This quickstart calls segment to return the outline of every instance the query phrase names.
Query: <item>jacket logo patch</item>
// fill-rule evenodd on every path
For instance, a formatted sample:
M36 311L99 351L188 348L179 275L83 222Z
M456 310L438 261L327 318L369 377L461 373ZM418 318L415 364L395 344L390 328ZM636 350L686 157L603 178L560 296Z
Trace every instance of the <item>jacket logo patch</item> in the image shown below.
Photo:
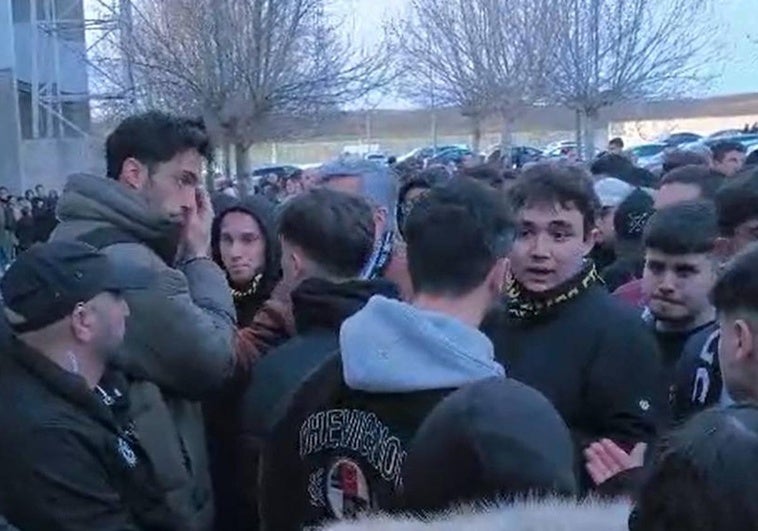
M124 439L119 437L117 445L117 449L119 453L129 468L134 468L137 463L137 457L133 450L128 443Z
M374 413L358 410L339 409L318 412L309 416L301 426L299 437L299 451L301 458L325 451L347 451L355 453L366 460L368 464L376 470L384 480L390 483L398 490L402 488L402 466L406 456L406 452L400 439L390 433L390 429Z
M340 458L334 462L327 475L327 499L333 515L339 519L347 519L354 518L368 511L371 507L371 501L368 483L364 474L359 465L353 460L346 458Z

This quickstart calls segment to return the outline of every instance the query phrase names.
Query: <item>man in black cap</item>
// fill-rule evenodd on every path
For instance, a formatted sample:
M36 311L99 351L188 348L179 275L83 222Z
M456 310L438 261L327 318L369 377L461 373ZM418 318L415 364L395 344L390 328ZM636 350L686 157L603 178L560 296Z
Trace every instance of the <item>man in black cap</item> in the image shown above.
M0 366L0 469L4 478L0 485L0 512L13 524L26 531L60 529L72 530L109 529L178 529L156 481L152 467L127 416L128 407L123 376L108 369L108 358L123 341L129 309L123 292L148 288L149 277L133 268L124 271L85 243L63 241L38 245L21 255L0 281L6 317L14 334Z

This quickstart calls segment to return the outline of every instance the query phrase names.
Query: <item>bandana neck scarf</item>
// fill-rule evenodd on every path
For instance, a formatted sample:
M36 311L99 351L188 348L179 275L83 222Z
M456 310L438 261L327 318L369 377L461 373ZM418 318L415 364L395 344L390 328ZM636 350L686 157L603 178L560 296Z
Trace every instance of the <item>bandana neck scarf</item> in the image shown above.
M394 234L392 231L387 231L383 236L379 244L375 249L370 259L366 265L361 275L361 279L371 280L381 277L389 262L393 250Z
M569 301L574 299L592 286L602 281L593 263L589 260L577 275L563 284L551 290L539 294L530 292L514 279L506 292L508 300L508 316L515 319L528 320L542 316Z

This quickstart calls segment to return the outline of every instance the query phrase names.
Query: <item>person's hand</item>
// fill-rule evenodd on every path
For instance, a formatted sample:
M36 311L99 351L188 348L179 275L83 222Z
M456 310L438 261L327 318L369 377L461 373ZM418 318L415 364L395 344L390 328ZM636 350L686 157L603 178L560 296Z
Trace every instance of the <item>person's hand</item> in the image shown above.
M647 448L647 443L639 443L633 448L632 452L628 454L614 442L608 439L603 440L593 443L584 450L586 461L585 467L596 485L601 484L622 472L635 468L642 467L644 463L644 455Z
M211 244L211 228L214 216L213 208L210 199L209 195L205 189L198 187L195 192L196 200L195 208L190 209L186 215L183 234L183 247L185 251L186 258L207 257L209 252Z

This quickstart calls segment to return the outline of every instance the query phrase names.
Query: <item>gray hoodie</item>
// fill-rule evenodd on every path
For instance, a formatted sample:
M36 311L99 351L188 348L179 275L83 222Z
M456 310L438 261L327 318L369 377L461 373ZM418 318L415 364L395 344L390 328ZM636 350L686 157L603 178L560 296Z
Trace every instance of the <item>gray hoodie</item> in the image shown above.
M344 322L341 329L340 342L345 383L352 389L375 393L400 393L455 388L490 377L504 377L505 372L502 366L494 360L494 348L489 339L478 330L444 314L418 309L406 303L374 295L363 309Z

